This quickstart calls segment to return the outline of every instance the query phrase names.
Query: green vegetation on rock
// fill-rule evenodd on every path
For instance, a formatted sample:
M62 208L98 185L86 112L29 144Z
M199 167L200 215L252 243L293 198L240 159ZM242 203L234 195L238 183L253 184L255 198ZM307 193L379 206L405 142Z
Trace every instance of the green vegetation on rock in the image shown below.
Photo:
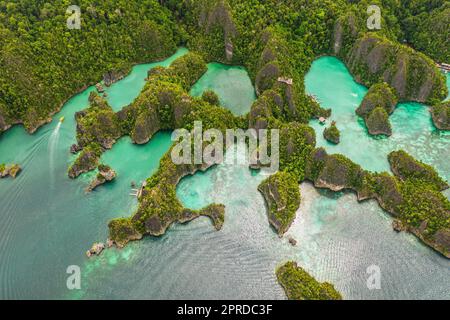
M81 174L94 170L97 166L101 155L103 151L102 147L99 145L94 143L88 145L84 147L80 154L73 164L69 167L68 176L73 179L77 177Z
M406 46L394 42L386 38L371 33L364 35L356 41L348 55L343 58L356 80L369 87L381 81L386 82L395 89L398 96L401 101L412 101L432 103L438 102L442 100L447 96L448 92L445 82L445 79L432 60L424 55Z
M450 32L449 28L450 22L450 5L448 1L444 0L405 0L400 2L397 9L398 20L401 25L403 33L403 38L416 49L425 53L437 61L442 62L450 62Z
M28 0L11 2L0 1L0 64L2 71L0 75L0 132L17 123L23 123L28 132L34 132L39 126L50 121L49 116L55 113L74 93L104 78L106 84L110 83L130 70L132 64L158 60L166 57L176 51L176 46L181 40L181 33L170 12L155 0L95 2L84 0L76 1L81 10L81 30L69 29L66 22L70 15L66 11L70 3L60 0L45 3Z
M16 164L7 165L2 163L0 165L0 178L4 178L9 176L13 178L17 178L16 177L20 172L22 170L20 166Z
M335 289L333 285L327 282L320 283L315 278L310 275L302 268L297 265L297 263L291 261L276 269L277 280L283 288L289 300L342 300L341 294Z
M364 118L368 116L376 107L382 107L389 115L393 112L398 102L394 89L384 82L374 84L370 87L359 107L356 109L356 113L360 116Z
M335 121L333 121L330 126L330 127L324 129L323 135L326 140L332 143L337 144L340 142L340 132L336 125Z
M434 124L438 129L445 130L450 130L450 100L435 105L430 110Z
M267 90L275 100L264 108L270 117L284 121L295 121L306 123L311 118L325 113L304 91L304 77L315 56L333 53L342 58L358 80L368 86L384 80L396 89L400 99L437 103L447 95L444 79L429 58L400 43L405 38L419 49L444 62L449 62L448 28L449 6L445 1L411 0L405 4L390 0L380 0L351 2L342 0L310 1L305 0L280 2L255 0L139 1L92 3L85 0L78 1L82 14L81 31L67 28L67 4L60 0L43 4L25 0L16 3L2 2L0 20L0 61L3 72L0 76L0 132L22 122L29 132L50 121L50 115L54 114L72 94L102 79L106 86L126 75L133 63L159 60L174 52L177 45L186 45L208 61L216 61L243 66L247 68L260 98ZM367 5L379 5L382 11L382 29L367 33ZM185 89L198 79L195 68L177 68L185 82L178 84ZM289 85L279 79L292 80ZM141 115L139 126L145 126Z
M388 211L399 218L422 240L448 256L449 244L448 201L438 192L445 186L424 166L415 174L399 161L398 176L368 172L342 155L328 155L324 149L315 149L315 133L307 124L309 119L330 114L305 93L304 78L314 58L324 54L335 54L345 62L357 81L372 87L357 112L365 118L369 131L389 133L388 116L398 101L418 101L433 104L432 115L438 127L448 122L448 106L438 103L447 96L445 80L430 58L399 42L405 37L416 48L444 61L448 56L447 5L441 1L411 0L404 7L397 1L366 0L351 2L340 0L308 1L212 0L184 1L159 1L153 0L108 2L92 4L84 0L78 2L82 12L82 30L69 30L66 25L65 3L59 0L50 5L25 0L17 2L0 2L0 64L4 72L0 76L0 132L22 122L30 132L49 121L49 117L74 93L103 79L103 85L109 85L127 73L133 63L159 60L174 52L178 45L186 45L191 52L175 61L169 68L154 68L149 73L146 85L135 101L118 112L114 112L102 98L95 94L90 97L90 106L76 115L78 145L72 149L82 151L68 171L72 178L98 167L101 154L124 135L129 135L134 143L145 144L160 130L183 128L191 130L195 121L202 121L204 131L210 128L280 129L280 173L271 179L289 182L280 189L281 194L291 194L294 190L294 181L312 180L316 186L334 190L351 189L356 191L360 199L375 198ZM142 189L138 209L131 218L114 220L110 224L111 237L119 246L146 234L161 235L171 223L188 221L200 215L208 215L218 229L224 221L224 206L214 205L197 211L185 209L176 197L176 185L182 177L207 168L205 164L193 166L175 165L170 161L170 151L163 157L158 171ZM206 93L200 98L189 97L189 89L205 72L209 61L215 61L244 66L248 70L258 96L247 116L237 117L218 105L217 95ZM366 32L367 8L370 4L380 5L382 13L382 30ZM297 198L282 200L278 209L286 203L285 216L289 222ZM413 198L421 199L418 206L410 202ZM336 137L333 127L329 137ZM422 199L418 193L428 196Z
M156 132L167 129L173 129L191 126L195 120L203 120L203 127L218 128L225 126L235 127L235 119L231 112L217 106L211 105L201 99L190 97L187 92L192 84L201 77L206 70L206 64L200 56L194 53L190 53L178 59L168 68L155 68L149 72L148 80L143 90L133 103L116 113L111 108L103 98L94 93L90 95L90 107L76 114L78 148L83 150L88 147L96 149L95 158L93 152L82 152L73 167L69 171L70 177L76 177L81 173L96 169L99 155L105 150L110 148L121 136L130 135L134 143L141 144L147 143ZM84 168L78 174L74 173L80 165Z
M447 182L442 179L434 169L430 166L426 164L415 159L404 151L402 150L391 152L388 156L388 158L390 165L392 171L396 177L403 181L410 180L424 183L428 184L433 185L435 189L439 191L447 189L449 186Z
M390 87L387 83L383 82L372 85L358 108L356 109L356 113L364 119L369 132L372 135L381 135L379 134L390 136L392 132L391 126L388 117L394 110L398 101L394 89Z
M86 190L88 192L90 192L97 188L97 187L113 180L116 178L116 173L110 166L102 164L100 164L97 169L98 169L98 173L94 180L90 183Z
M291 122L286 124L282 124L280 130L279 152L280 170L288 172L292 174L296 177L298 182L304 181L305 175L305 166L312 150L314 149L316 141L315 132L310 126L295 122Z
M306 176L317 188L325 188L335 191L349 189L356 192L360 201L368 199L376 199L382 208L401 221L407 230L414 234L425 243L444 255L450 258L450 201L439 191L448 188L448 184L440 178L433 168L416 160L403 151L392 152L388 157L394 176L387 173L372 173L364 170L342 155L328 155L324 149L319 148L312 153L306 169Z
M268 208L269 221L281 237L286 231L287 231L295 218L301 199L299 187L296 177L289 173L285 172L278 172L265 180L259 185L258 189L264 197Z
M75 116L77 123L77 138L78 144L81 148L94 143L99 145L105 149L111 149L112 146L123 134L119 118L108 104L105 99L101 97L95 92L91 92L89 97L90 107L85 110L76 113Z
M207 90L202 93L202 99L212 105L216 105L219 106L220 104L219 98L217 94L213 91L211 90Z
M316 187L321 188L327 188L334 191L339 191L345 189L361 190L362 188L365 171L358 165L354 163L346 157L340 154L328 155L324 148L318 148L312 152L306 168L306 178L311 181L313 181Z
M388 136L392 135L392 130L391 125L389 121L389 116L385 109L381 107L377 107L370 112L365 120L368 130L371 135L384 135Z
M425 102L433 104L442 100L448 95L444 77L430 58L406 45L401 44L404 33L402 29L405 25L401 23L400 17L408 16L402 2L388 1L361 1L352 5L338 18L334 27L332 39L332 47L333 53L342 59L346 64L357 81L369 87L374 84L385 81L395 89L400 101L410 101ZM368 5L377 5L381 8L382 16L381 29L368 32L366 25L367 17L366 12ZM438 34L438 38L430 34L424 42L430 43L430 38L433 43L438 43L443 49L444 55L448 56L448 28L440 27L435 30ZM423 18L430 15L426 11L433 10L426 3L423 7ZM417 5L416 1L411 1L410 7L413 8ZM430 29L435 29L434 25L430 22ZM417 2L427 2L427 0L420 0ZM441 37L447 40L440 42ZM446 23L440 23L441 27Z
M206 216L210 217L216 229L220 230L224 222L225 207L220 204L212 204L200 210L192 210L183 207L176 195L176 187L178 183L184 176L193 174L198 170L205 170L209 167L203 164L201 165L178 165L174 164L171 158L171 150L160 160L160 166L156 174L149 178L146 183L142 188L142 194L139 200L139 207L132 217L126 218L114 219L109 223L110 235L111 240L115 242L117 246L122 247L130 241L139 239L146 234L154 236L159 236L165 233L167 229L174 222L183 223L190 221L200 216Z

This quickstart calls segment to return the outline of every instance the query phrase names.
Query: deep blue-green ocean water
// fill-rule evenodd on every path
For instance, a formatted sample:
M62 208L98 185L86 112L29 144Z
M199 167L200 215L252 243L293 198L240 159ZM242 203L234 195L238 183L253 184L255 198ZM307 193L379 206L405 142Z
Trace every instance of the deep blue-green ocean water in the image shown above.
M94 173L70 181L67 176L67 168L74 158L68 150L75 139L74 113L85 108L92 87L70 99L55 119L65 116L66 121L60 126L57 120L30 136L20 127L15 127L0 136L0 162L19 163L25 170L15 179L0 180L0 298L89 299L196 299L285 299L283 291L275 280L274 269L288 259L293 259L320 280L333 282L346 299L448 298L450 294L450 263L409 234L392 232L390 217L373 201L358 203L353 193L318 191L306 182L300 186L303 200L295 221L288 233L299 241L297 247L290 246L286 237L280 239L269 226L263 200L256 187L266 176L237 165L219 165L207 171L183 179L177 189L178 198L188 207L199 208L212 202L226 204L226 216L223 230L216 232L207 218L201 218L184 225L175 225L161 238L148 237L121 250L108 249L99 257L87 259L84 252L96 241L106 241L108 221L115 217L130 216L137 205L136 199L129 195L132 181L139 183L157 169L159 160L171 145L169 132L158 133L146 146L131 145L129 137L122 138L102 159L119 173L116 181L89 194L83 192ZM386 156L392 149L403 148L420 159L436 167L441 175L450 180L449 153L449 135L434 129L426 106L415 104L401 104L391 117L394 134L388 139L375 139L367 135L364 125L354 112L367 90L354 82L344 65L336 58L322 57L314 62L306 80L306 91L317 96L323 106L330 107L342 135L342 143L336 147L328 144L321 138L323 127L312 121L318 137L318 144L325 146L330 153L341 152L369 170L388 170ZM218 92L222 104L237 114L246 113L255 97L253 88L244 69L210 63L209 70L191 91L196 95L209 88ZM116 111L133 101L142 89L147 70L157 65L167 66L177 57L185 53L187 49L180 49L175 55L160 63L135 66L130 75L107 89L109 102ZM68 265L78 265L81 269L81 290L68 290L66 285ZM368 290L366 268L372 265L380 266L381 273L381 290Z

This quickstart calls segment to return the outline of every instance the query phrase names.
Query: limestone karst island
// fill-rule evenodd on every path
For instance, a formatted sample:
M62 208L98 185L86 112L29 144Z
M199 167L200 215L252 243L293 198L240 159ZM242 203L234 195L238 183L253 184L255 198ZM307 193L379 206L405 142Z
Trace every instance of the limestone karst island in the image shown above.
M181 300L450 300L450 4L449 0L141 0L75 1L0 0L0 300L108 300L112 299Z

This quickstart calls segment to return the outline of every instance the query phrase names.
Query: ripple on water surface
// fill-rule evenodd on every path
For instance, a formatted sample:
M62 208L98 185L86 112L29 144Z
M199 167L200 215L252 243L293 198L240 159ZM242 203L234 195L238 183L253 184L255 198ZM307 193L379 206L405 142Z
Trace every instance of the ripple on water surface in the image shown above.
M94 174L85 175L74 181L67 177L67 167L76 158L69 153L69 146L75 142L76 125L74 113L88 107L88 96L96 88L90 87L69 100L54 118L66 117L62 125L56 120L40 129L33 135L27 134L21 126L17 126L0 135L0 163L19 163L24 169L15 180L5 179L0 182L0 218L2 222L0 226L0 298L59 298L68 294L66 283L66 270L69 265L84 265L86 261L84 253L94 241L105 241L107 234L107 223L111 218L126 215L136 206L136 200L129 196L131 179L138 182L146 178L157 168L160 158L170 146L170 134L166 133L157 134L152 142L143 147L133 146L127 138L121 139L115 147L120 153L113 150L104 155L104 159L117 168L119 176L115 182L107 186L101 187L94 193L86 195L84 190ZM180 49L175 55L162 62L140 65L133 68L130 75L107 89L109 102L116 109L132 101L142 88L147 71L157 65L168 65L177 57L186 53L187 49Z
M27 169L15 180L5 180L0 182L0 198L2 202L0 232L0 298L127 298L284 299L284 293L276 281L274 273L276 266L288 259L294 259L320 280L333 282L346 298L444 298L450 296L449 284L450 270L448 261L425 246L409 234L392 232L390 218L372 201L357 204L354 194L319 191L308 184L301 184L302 203L294 223L288 233L299 241L297 248L290 246L286 238L280 239L269 226L264 202L256 187L265 176L252 172L245 167L221 165L182 180L176 191L180 199L188 207L199 208L213 202L226 204L225 223L221 231L215 231L209 219L203 217L185 225L173 225L165 236L157 239L148 237L121 250L107 250L99 257L87 260L83 253L93 242L106 239L108 222L111 218L130 215L137 203L129 195L131 179L138 183L156 170L160 158L170 145L170 133L159 133L145 146L131 145L127 137L120 140L111 151L104 154L101 160L118 170L118 180L87 196L84 190L92 174L73 181L66 176L67 165L73 160L67 149L75 140L73 113L86 107L90 88L68 102L61 113L67 119L60 128L58 141L50 144L53 156L54 186L50 183L49 139L56 127L56 123L44 127L33 136L26 135L20 127L14 128L0 137L0 162L19 162ZM309 92L316 94L324 106L333 108L333 114L343 132L343 144L335 147L326 144L321 137L323 127L312 123L317 132L319 145L324 145L331 152L342 152L369 170L387 170L386 155L393 146L404 145L414 155L435 166L448 179L448 136L432 130L426 107L414 104L400 105L391 117L395 136L380 141L367 136L365 129L355 115L354 110L366 92L365 88L355 84L341 62L331 58L321 58L314 63L306 83ZM108 88L110 103L116 108L131 102L132 96L124 96L123 92L141 84L147 70L142 70ZM82 290L70 292L66 289L66 267L73 264L80 265L82 272ZM378 265L382 271L381 290L368 290L366 268L371 265ZM228 91L221 98L232 97L236 92ZM247 96L255 95L252 87Z
M207 218L201 218L184 225L175 225L160 239L147 238L130 246L132 252L126 261L120 258L110 271L95 272L95 277L89 277L88 290L84 297L172 298L239 299L260 298L285 298L282 290L276 282L274 271L276 266L288 259L294 259L320 280L333 282L347 299L358 298L374 299L385 298L441 298L450 296L448 281L450 270L448 261L422 244L412 235L392 231L390 218L372 201L358 203L352 193L334 193L317 190L308 184L301 184L302 203L294 223L288 233L299 241L298 247L291 247L286 238L280 239L268 224L264 202L256 187L265 176L251 172L248 168L223 164L183 179L177 189L177 195L187 207L197 209L214 202L226 204L225 223L221 231L216 232ZM325 145L330 152L341 152L370 170L387 170L385 157L391 148L402 141L407 146L415 136L412 150L421 151L424 157L429 154L423 149L427 143L433 143L438 150L447 137L432 130L426 107L413 104L399 106L391 120L398 136L385 141L379 141L368 136L354 111L366 92L365 88L356 84L340 62L331 58L322 58L315 62L307 78L307 89L316 94L325 106L333 108L333 115L342 127L343 138L351 140L333 148L320 139L322 127L312 123L318 134L319 145ZM381 290L368 290L366 283L368 275L365 270L372 265L380 266L381 273ZM437 166L441 173L446 170L445 154L433 153L428 160ZM407 124L409 114L420 123ZM106 254L101 260L100 266L107 262Z
M447 160L450 156L450 132L439 131L433 126L430 114L427 106L416 103L400 103L390 117L393 133L390 138L380 138L369 136L363 120L357 116L355 112L367 91L365 87L356 83L343 63L335 57L322 57L315 61L305 79L306 92L316 96L323 107L332 109L332 115L328 121L334 120L341 132L341 141L337 146L326 141L323 137L324 126L320 125L315 119L309 123L316 131L318 146L323 146L331 153L342 153L367 170L376 171L389 171L387 156L391 151L403 149L415 157L434 166L443 177L450 181L450 164Z

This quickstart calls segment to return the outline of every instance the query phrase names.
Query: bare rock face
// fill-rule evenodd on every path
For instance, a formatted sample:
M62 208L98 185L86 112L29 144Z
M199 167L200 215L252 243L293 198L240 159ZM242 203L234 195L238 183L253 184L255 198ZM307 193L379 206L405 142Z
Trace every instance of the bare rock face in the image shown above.
M103 75L103 81L104 85L108 87L112 85L114 83L124 78L127 73L127 70L123 69L125 70L113 70L109 71Z
M392 131L387 112L381 107L377 107L369 113L369 115L365 118L365 122L369 132L372 135L384 135L388 136L392 135Z
M289 239L288 240L289 242L292 246L296 246L297 244L297 240L291 236L287 238Z
M264 91L272 87L275 82L276 82L278 77L281 75L279 66L275 63L274 62L270 62L265 65L258 73L256 77L255 84L255 89L258 95L262 93Z
M213 31L214 28L219 28L223 31L224 50L224 54L226 62L231 62L233 58L234 47L232 40L237 34L237 30L231 13L231 9L226 1L218 1L211 5L206 5L201 8L201 12L199 18L199 23L206 33L209 34Z
M342 46L342 43L343 29L342 25L340 21L337 21L334 27L333 38L333 50L334 54L338 55L340 51Z
M83 149L77 144L72 144L70 148L70 152L73 154L75 154L81 151Z
M336 21L333 31L332 42L332 46L334 54L339 55L343 46L345 45L344 41L344 37L349 36L354 38L358 35L358 31L356 19L352 12L347 15L343 16Z
M280 171L263 181L258 187L258 189L264 197L268 210L269 223L272 225L277 232L279 236L282 236L289 228L296 216L296 212L300 205L301 199L298 183L294 175Z
M446 229L442 230L438 230L434 236L434 242L435 242L438 249L442 250L442 251L447 258L450 258L450 229Z
M224 1L219 1L211 7L209 8L204 8L201 14L200 19L200 24L205 26L207 32L211 31L214 26L218 24L224 29L226 36L232 36L236 34L236 27L233 21L232 15L231 14L230 9Z
M447 101L440 104L433 106L430 110L434 124L438 129L443 130L450 130L450 101Z
M2 113L1 107L0 109L0 133L4 131L5 131L11 127L11 125L7 123L6 118Z
M111 181L114 180L116 176L116 172L108 166L102 165L98 166L99 172L95 179L90 183L86 190L88 192L90 192L94 190L99 186Z
M139 144L143 144L147 143L156 132L160 130L160 123L158 115L155 110L148 110L148 111L141 113L136 120L135 126L132 131L131 137L134 143Z
M368 116L370 112L374 110L377 107L381 107L386 110L389 115L393 112L398 102L395 92L395 90L386 83L382 82L383 83L378 83L371 86L368 91L360 105L356 110L356 112L359 116L364 117Z
M90 257L94 255L100 255L103 251L105 249L105 245L102 243L94 243L90 249L86 252L87 257Z
M226 60L229 62L231 62L233 58L233 44L231 40L232 39L227 39L225 45L225 52Z
M85 173L93 170L97 167L101 151L93 147L89 146L84 148L80 155L71 167L69 168L68 175L72 180L76 178L83 173Z
M394 88L398 96L401 101L414 101L423 103L443 100L447 94L447 90L444 77L435 66L433 61L424 55L406 46L398 44L372 33L369 33L364 35L356 41L351 49L346 55L342 57L357 81L369 87L382 79L392 87Z

